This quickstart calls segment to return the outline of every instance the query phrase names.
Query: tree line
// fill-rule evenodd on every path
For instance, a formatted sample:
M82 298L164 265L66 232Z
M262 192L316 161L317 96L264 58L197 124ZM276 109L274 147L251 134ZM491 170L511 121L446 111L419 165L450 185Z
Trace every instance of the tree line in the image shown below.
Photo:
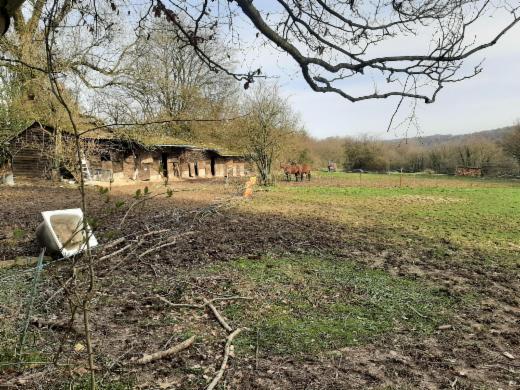
M520 167L520 123L492 138L478 134L455 137L431 143L422 142L421 138L413 138L408 140L388 141L365 135L357 137L332 137L324 139L315 139L306 135L301 143L299 157L312 161L318 167L325 168L329 161L335 161L344 171L360 170L378 172L398 171L409 172L428 172L443 174L454 174L458 167L482 168L482 175L497 176L518 175Z
M201 10L201 18L189 18L187 9L174 15L165 7L134 9L119 3L102 4L98 7L91 4L54 1L39 1L26 4L15 20L12 28L0 41L0 143L34 121L39 121L60 130L71 128L70 115L83 133L100 123L123 137L153 138L159 135L166 135L186 142L224 147L242 153L251 159L258 170L262 182L267 182L280 162L310 163L315 168L323 168L332 160L347 170L360 169L377 171L402 170L414 172L428 169L441 173L452 173L457 165L486 167L505 172L516 170L515 155L503 144L475 139L462 144L444 143L431 147L415 142L392 144L367 137L351 138L334 137L319 141L308 135L299 119L275 85L261 80L265 77L259 67L241 73L238 55L226 30L217 23L201 25L199 21L213 14L207 9ZM236 6L254 21L260 17L246 3L239 2ZM333 89L331 84L316 75L310 85L318 88ZM259 30L278 42L277 36L263 26ZM362 75L362 68L348 68L341 71ZM305 64L311 57L297 56L296 62ZM399 73L399 69L381 68L381 72ZM321 57L324 49L317 45L315 52ZM429 60L444 63L433 53ZM395 96L407 97L408 91L404 90ZM193 20L197 21L190 31L186 29ZM6 156L5 149L0 146L0 156ZM430 15L435 21L444 15ZM367 98L383 98L369 94ZM309 17L316 11L308 9ZM60 98L68 104L66 110Z

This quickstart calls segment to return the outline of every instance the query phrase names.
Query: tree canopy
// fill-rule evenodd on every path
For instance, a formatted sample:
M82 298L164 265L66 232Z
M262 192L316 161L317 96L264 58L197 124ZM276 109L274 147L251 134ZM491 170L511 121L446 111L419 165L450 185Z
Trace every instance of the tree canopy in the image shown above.
M477 75L482 69L479 63L464 67L466 60L496 43L519 22L518 2L478 0L388 0L375 2L328 0L279 0L272 2L244 0L204 0L192 2L173 0L153 0L136 6L114 0L98 3L94 1L37 0L27 3L15 13L12 31L1 41L0 48L4 54L2 63L7 66L17 66L24 63L35 68L45 68L41 46L44 23L68 38L67 53L61 50L61 62L56 58L57 71L67 71L87 82L87 73L101 78L122 76L118 71L121 55L129 45L128 37L133 34L141 42L162 29L175 35L178 46L189 47L200 62L213 72L224 73L244 82L246 88L258 77L263 77L260 58L255 66L245 67L237 54L244 43L251 40L251 29L256 30L255 47L267 43L291 57L299 67L303 78L313 91L337 93L352 102L370 99L382 99L392 97L420 99L428 103L434 102L440 90L447 85ZM489 16L496 16L492 37L482 36L478 27ZM375 81L371 91L359 91L351 86L360 78ZM218 50L208 42L218 39L225 44ZM162 27L149 21L155 18L163 19ZM70 39L76 39L71 48Z

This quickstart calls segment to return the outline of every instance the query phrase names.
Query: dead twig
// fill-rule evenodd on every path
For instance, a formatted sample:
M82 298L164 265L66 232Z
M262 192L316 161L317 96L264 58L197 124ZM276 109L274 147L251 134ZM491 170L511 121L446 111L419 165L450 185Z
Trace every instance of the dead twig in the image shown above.
M167 195L170 193L167 191L165 192L159 193L152 195L146 195L140 199L139 199L130 205L125 214L120 222L119 227L121 228L123 225L129 214L134 207L140 204L159 196L163 195ZM177 190L170 190L172 189L168 190L172 192L180 192Z
M219 297L213 298L209 300L203 299L204 304L199 304L177 303L173 303L168 300L160 295L156 294L155 297L165 303L169 306L174 307L180 307L193 308L204 309L207 303L211 303L216 301L235 300L252 300L255 298L249 297L236 296L226 297Z
M258 370L259 366L259 331L257 327L256 336L256 340L255 357L255 370Z
M210 300L208 301L211 302L219 301L234 300L251 300L255 299L251 297L235 296L231 296L229 297L217 297Z
M142 203L159 195L160 194L154 194L156 195L144 197L140 199L135 202L133 202L127 210L120 222L119 227L120 229L124 224L124 223L132 209L136 206Z
M144 238L153 235L163 233L170 231L170 229L162 229L160 230L152 231L142 235L140 238Z
M154 296L157 298L168 305L172 307L178 307L197 308L203 308L204 306L205 305L191 304L177 304L173 303L168 300L157 294Z
M425 319L429 318L429 317L421 313L410 304L407 304L408 307L415 313L420 317Z
M163 248L166 247L176 244L177 240L176 241L177 238L193 234L196 233L193 231L189 231L187 232L178 234L172 237L167 238L174 240L164 243L160 244L149 249L139 255L138 258L142 258L148 254Z
M243 331L247 330L247 328L239 328L234 331L228 335L226 339L226 343L225 348L223 360L221 366L219 370L211 382L205 390L213 390L216 386L222 377L227 367L228 360L230 355L232 344L235 337Z
M119 244L125 241L126 239L124 236L113 241L108 243L103 246L103 249L108 249L118 245Z
M195 339L195 336L193 336L180 343L166 350L160 351L150 354L145 354L142 358L138 359L135 363L140 365L144 364L170 356L190 347L193 343Z
M70 321L65 320L61 320L45 319L37 317L32 317L30 321L31 326L32 325L40 328L44 327L51 328L58 330L68 331L71 330L78 334L83 334L82 330L75 327L70 324Z
M204 298L204 304L209 307L215 316L218 321L228 332L232 332L233 329L231 327L225 320L221 315L216 308L211 302Z
M120 249L116 251L103 256L100 259L99 257L99 261L102 261L114 256L115 256L123 252L132 246L132 244L127 244L127 245Z
M68 280L63 283L61 287L56 290L47 300L44 305L48 305L50 301L56 297L59 293L65 289L68 284L72 281L74 277L70 277Z

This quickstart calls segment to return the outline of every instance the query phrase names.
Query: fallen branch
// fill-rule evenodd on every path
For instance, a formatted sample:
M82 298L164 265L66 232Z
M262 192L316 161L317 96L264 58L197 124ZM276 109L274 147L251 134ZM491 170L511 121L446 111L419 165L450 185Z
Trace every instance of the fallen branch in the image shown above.
M145 202L146 201L154 198L160 195L164 195L166 193L158 193L160 194L156 194L149 196L144 196L143 198L139 199L131 204L129 208L127 210L120 222L119 227L120 228L122 227L126 219L133 208L138 205Z
M103 256L99 259L100 261L105 260L109 258L117 255L121 253L132 246L132 244L127 244L127 245L120 249L114 252Z
M162 229L160 230L152 231L142 235L138 237L143 238L153 235L163 233L170 231L172 229Z
M191 304L177 304L173 303L168 300L157 294L154 296L157 298L168 305L172 307L179 307L198 308L203 308L204 306L205 305Z
M134 207L138 205L156 197L164 195L168 195L171 190L172 194L174 192L180 192L184 190L172 190L171 188L170 190L152 195L147 195L145 194L142 198L137 200L130 205L125 214L120 222L119 226L120 228L122 227L130 212ZM194 190L185 190L186 191L196 191Z
M221 315L216 308L211 302L204 298L204 304L210 308L215 316L219 322L228 332L232 332L232 328L231 327L225 320Z
M170 356L190 347L193 343L195 339L195 336L193 336L180 343L168 349L163 351L159 351L151 354L145 354L142 358L138 359L135 363L140 365L144 364Z
M108 243L103 246L103 249L108 249L118 245L119 244L125 241L126 239L124 236L113 241Z
M176 244L176 240L177 238L193 234L196 233L193 231L190 231L176 235L173 237L169 237L169 239L173 239L173 241L170 241L153 247L147 250L139 255L138 258L141 258L150 253L158 250L162 248Z
M252 300L255 298L249 297L236 296L226 297L219 297L208 300L204 299L205 304L197 304L177 303L173 303L168 300L160 295L156 294L155 297L165 303L169 306L174 307L178 307L197 308L202 309L210 303L217 301L234 300Z
M217 297L210 300L208 301L211 302L219 301L234 300L251 300L255 299L251 297L235 296L231 296L229 297Z
M61 287L56 290L47 300L44 305L48 305L51 300L58 295L61 291L65 290L66 286L73 280L73 277L71 277L64 282Z
M248 328L238 328L227 336L226 342L223 360L221 366L219 370L211 382L205 390L213 390L216 386L222 377L225 371L229 357L233 340L238 334L247 329Z

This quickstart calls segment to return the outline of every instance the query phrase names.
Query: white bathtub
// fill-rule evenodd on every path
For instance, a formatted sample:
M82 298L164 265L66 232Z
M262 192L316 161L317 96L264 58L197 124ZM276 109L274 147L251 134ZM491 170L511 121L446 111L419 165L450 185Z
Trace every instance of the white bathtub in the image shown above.
M87 248L87 237L88 239L88 246L92 248L98 245L97 241L88 225L86 234L83 228L83 214L81 208L73 209L46 211L42 212L43 221L38 227L36 233L37 237L41 244L45 246L50 253L59 253L66 258L77 254L83 251Z

